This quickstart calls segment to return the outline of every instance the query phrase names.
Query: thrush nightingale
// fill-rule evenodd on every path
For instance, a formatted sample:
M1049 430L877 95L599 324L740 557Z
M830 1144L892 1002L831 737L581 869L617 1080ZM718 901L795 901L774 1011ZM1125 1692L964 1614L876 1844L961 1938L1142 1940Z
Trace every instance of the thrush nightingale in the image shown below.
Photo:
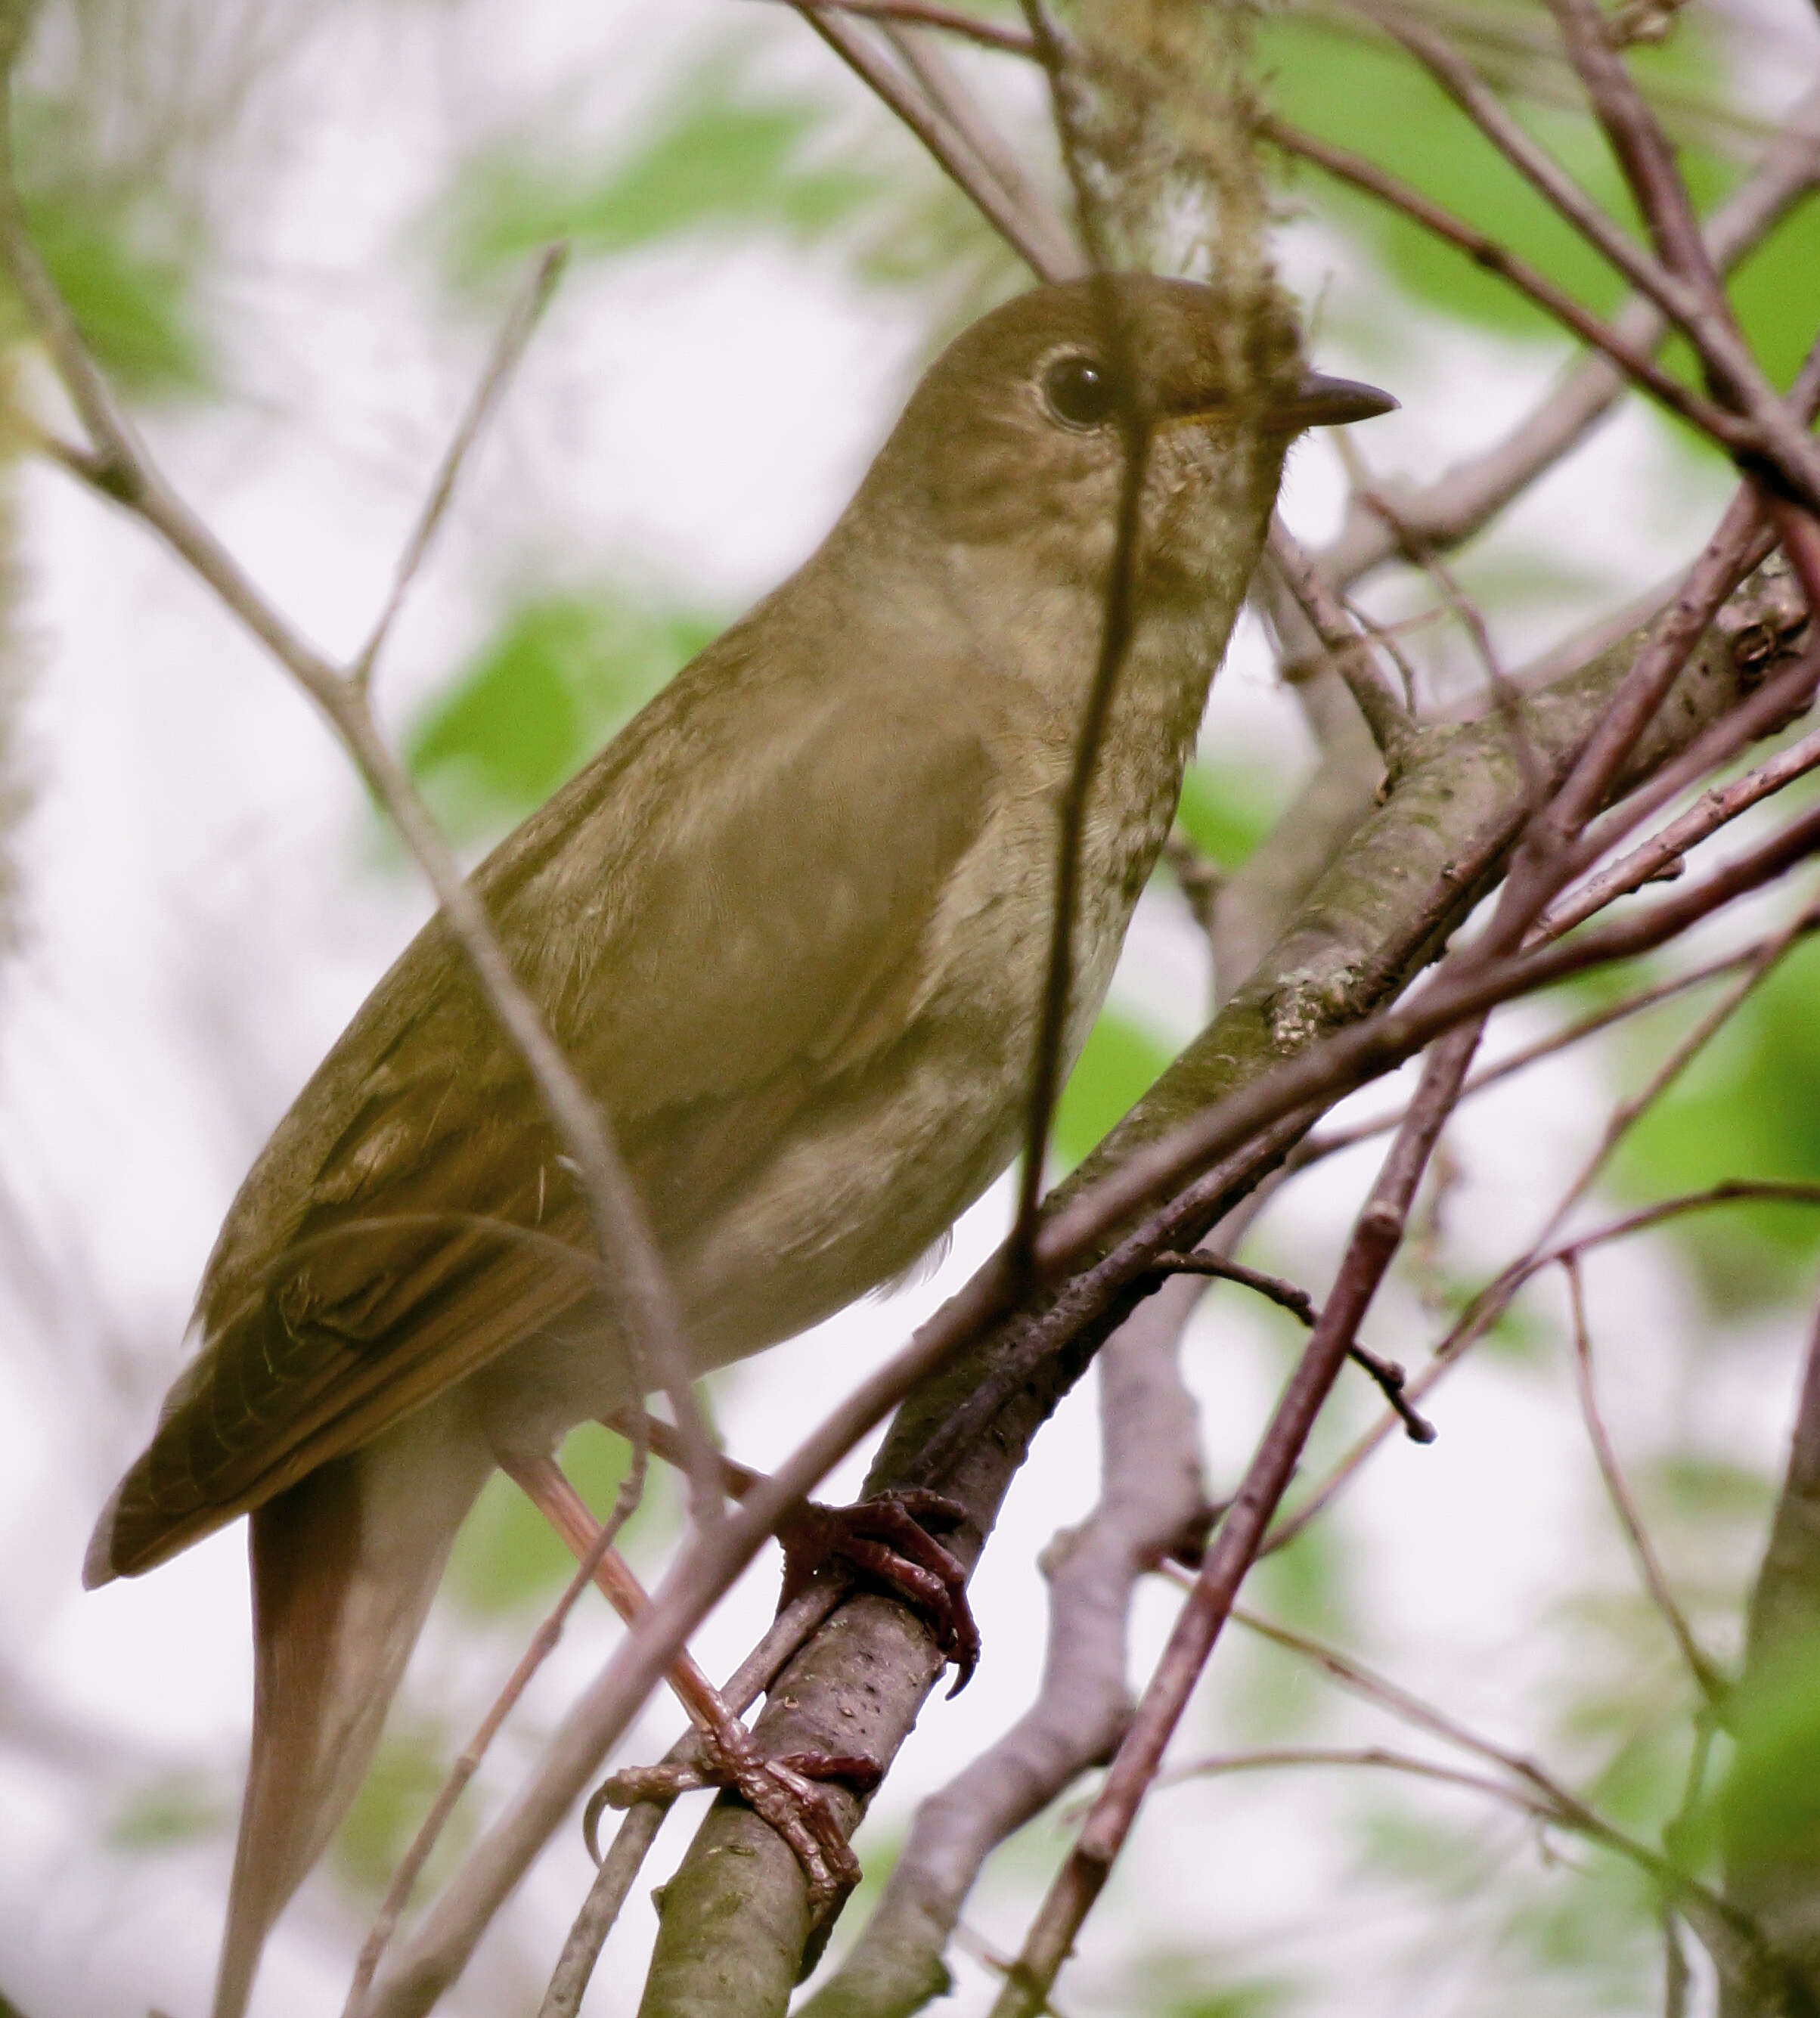
M1078 1055L1172 816L1207 689L1257 556L1289 442L1307 426L1365 418L1395 403L1372 389L1307 374L1283 305L1184 281L1134 276L1038 288L985 316L937 359L829 536L801 568L693 662L582 771L492 852L474 879L512 966L608 1116L675 1289L697 1368L711 1369L798 1332L914 1264L1018 1149L1057 881L1058 821L1098 660L1133 417L1145 432L1128 635L1087 803L1063 1064ZM215 2013L239 2018L266 1931L352 1798L461 1521L499 1459L548 1453L570 1427L640 1398L592 1278L588 1215L557 1138L450 934L432 920L383 978L276 1130L233 1202L202 1281L194 1323L201 1347L172 1387L153 1439L100 1517L86 1564L90 1585L144 1571L249 1512L257 1650L254 1740Z

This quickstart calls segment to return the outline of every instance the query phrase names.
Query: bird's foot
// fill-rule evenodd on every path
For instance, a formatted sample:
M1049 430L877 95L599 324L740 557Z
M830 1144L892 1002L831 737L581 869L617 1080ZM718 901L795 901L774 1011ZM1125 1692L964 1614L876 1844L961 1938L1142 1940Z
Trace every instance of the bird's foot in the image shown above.
M883 1775L877 1761L863 1756L799 1752L767 1758L760 1755L744 1727L735 1722L729 1730L697 1734L701 1755L696 1760L625 1770L606 1781L595 1798L606 1806L622 1810L651 1799L667 1801L686 1791L707 1786L732 1788L782 1838L796 1856L809 1882L809 1904L812 1923L848 1893L861 1877L861 1868L828 1801L826 1783L841 1783L858 1794L870 1792Z
M932 1533L950 1530L966 1518L964 1508L941 1494L921 1488L906 1488L838 1509L809 1503L777 1531L786 1557L781 1606L788 1604L818 1571L837 1558L886 1586L924 1615L933 1630L938 1648L957 1669L950 1695L957 1694L972 1677L980 1653L980 1635L966 1597L966 1571L958 1559Z

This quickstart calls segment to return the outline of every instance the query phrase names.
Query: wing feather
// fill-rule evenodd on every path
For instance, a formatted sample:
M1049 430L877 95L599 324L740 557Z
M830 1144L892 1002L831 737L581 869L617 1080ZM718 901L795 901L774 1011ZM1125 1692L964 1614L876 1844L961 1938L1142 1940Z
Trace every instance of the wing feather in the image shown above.
M756 681L751 620L682 674L598 759L497 850L476 877L507 952L585 1081L608 1109L623 1153L668 1249L811 1119L822 1090L902 1034L929 988L920 952L943 890L990 814L988 750L973 728L928 722L888 690L835 682ZM439 920L431 922L381 983L275 1133L229 1214L197 1300L203 1348L173 1390L156 1436L104 1515L90 1568L106 1575L143 1569L379 1431L584 1300L594 1284L584 1213L541 1105ZM576 1251L566 1268L551 1239Z

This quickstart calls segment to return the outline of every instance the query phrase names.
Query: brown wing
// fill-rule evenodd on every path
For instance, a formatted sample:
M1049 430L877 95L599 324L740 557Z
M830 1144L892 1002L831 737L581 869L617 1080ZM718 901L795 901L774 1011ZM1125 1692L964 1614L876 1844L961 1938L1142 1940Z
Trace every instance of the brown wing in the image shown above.
M990 765L976 736L930 721L876 684L751 692L736 633L670 688L599 759L501 848L478 876L513 963L612 1119L623 1151L653 1209L660 1240L784 1139L819 1087L900 1029L919 974L916 953L940 891L986 818ZM92 1578L144 1569L378 1432L582 1299L594 1278L584 1215L538 1102L441 928L432 922L380 985L277 1131L230 1212L198 1298L204 1347L174 1387L154 1441L123 1482L90 1550Z

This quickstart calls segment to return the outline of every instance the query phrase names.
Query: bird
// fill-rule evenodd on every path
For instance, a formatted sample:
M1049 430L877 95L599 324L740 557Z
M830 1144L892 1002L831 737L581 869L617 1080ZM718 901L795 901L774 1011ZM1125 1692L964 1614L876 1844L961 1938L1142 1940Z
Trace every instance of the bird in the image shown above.
M1305 429L1387 411L1388 396L1307 368L1289 304L1276 289L1127 273L1038 287L1000 305L953 338L923 375L848 504L807 562L697 657L474 872L474 885L517 975L609 1122L675 1293L696 1373L787 1338L913 1267L1017 1154L1047 960L1060 817L1097 664L1134 425L1143 429L1128 631L1085 808L1062 1063L1078 1057L1173 816L1209 687L1258 556L1290 443ZM243 1514L248 1514L256 1670L251 1748L214 2006L215 2018L241 2018L266 1936L357 1790L458 1528L489 1474L545 1461L570 1427L643 1404L637 1376L597 1287L585 1198L526 1072L439 914L385 974L278 1125L233 1202L198 1289L190 1357L94 1530L85 1582L141 1575Z

